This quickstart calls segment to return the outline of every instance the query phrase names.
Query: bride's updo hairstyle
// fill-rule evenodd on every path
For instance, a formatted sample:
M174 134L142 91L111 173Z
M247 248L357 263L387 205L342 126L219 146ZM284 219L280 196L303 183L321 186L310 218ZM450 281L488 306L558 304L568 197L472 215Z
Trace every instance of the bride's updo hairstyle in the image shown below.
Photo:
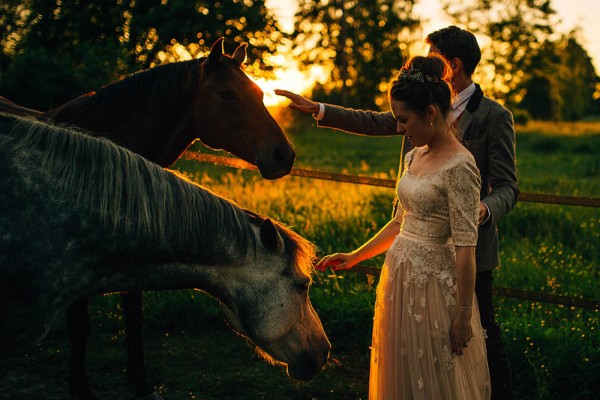
M392 83L389 93L389 100L395 100L403 102L406 108L415 112L420 115L425 115L427 107L432 104L437 105L441 111L442 115L446 115L450 106L452 94L452 90L449 84L452 72L447 62L439 55L432 53L426 57L422 56L416 56L407 61L401 69L396 79Z

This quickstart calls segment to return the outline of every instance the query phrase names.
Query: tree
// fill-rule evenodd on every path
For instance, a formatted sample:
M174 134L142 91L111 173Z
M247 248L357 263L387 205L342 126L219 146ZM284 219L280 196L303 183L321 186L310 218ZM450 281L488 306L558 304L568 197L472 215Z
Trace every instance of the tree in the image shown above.
M193 1L185 0L175 0L165 1L155 0L153 1L137 2L130 8L122 41L130 43L128 50L135 63L148 67L167 59L171 61L177 60L177 54L168 51L178 45L184 47L193 58L206 53L211 44L222 36L227 36L231 52L237 46L232 43L247 41L250 45L249 51L256 63L251 67L256 73L260 69L269 69L273 67L262 63L263 54L276 51L276 46L281 40L283 36L265 4L265 0L232 0L228 1L200 0Z
M590 115L598 115L600 111L597 98L597 89L600 84L600 80L593 65L591 58L579 42L578 31L575 30L555 41L549 41L542 46L541 50L532 61L534 68L530 78L523 86L526 92L525 96L518 106L526 110L535 118L549 120L563 120L574 121Z
M398 70L408 55L409 47L414 40L414 32L420 25L420 21L413 14L414 0L395 1L391 0L320 0L316 1L300 0L299 11L295 17L295 29L291 37L294 43L293 52L300 60L302 67L320 65L330 72L330 79L315 90L322 92L320 96L329 95L329 99L349 106L376 107L375 98L382 90L382 84L388 81L394 69Z
M60 6L60 2L33 0L18 1L10 0L2 3L0 9L0 40L2 55L0 68L2 75L0 86L3 95L31 107L45 108L58 104L98 86L114 76L109 73L117 58L118 42L112 38L113 26L119 26L118 13L106 5L107 1L95 2L72 1L68 7Z
M477 77L488 94L511 107L519 104L525 94L523 83L530 79L533 68L532 61L540 51L543 43L547 42L553 33L555 12L552 8L550 0L474 0L459 2L443 0L443 9L456 23L465 27L480 36L485 36L490 39L490 44L482 47L482 63L477 72Z
M231 52L242 41L249 42L251 63L248 70L251 74L270 68L262 60L265 54L274 51L282 36L274 19L265 6L265 0L236 0L224 1L202 0L156 0L122 1L98 0L93 2L80 0L3 0L0 5L0 94L24 105L44 109L58 104L135 71L180 59L183 48L186 57L198 57L206 53L214 41L221 36L227 37L227 51Z

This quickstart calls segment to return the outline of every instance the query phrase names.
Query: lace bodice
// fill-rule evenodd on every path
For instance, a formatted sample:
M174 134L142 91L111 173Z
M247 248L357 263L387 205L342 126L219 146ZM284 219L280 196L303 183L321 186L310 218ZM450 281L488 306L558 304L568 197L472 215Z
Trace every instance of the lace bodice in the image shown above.
M404 172L397 187L400 206L397 218L402 215L402 230L419 236L435 238L443 238L452 237L454 244L461 246L475 246L477 241L477 224L481 179L473 157L466 153L458 153L453 155L437 169L423 176L413 175L410 171L410 165L415 149L406 155Z

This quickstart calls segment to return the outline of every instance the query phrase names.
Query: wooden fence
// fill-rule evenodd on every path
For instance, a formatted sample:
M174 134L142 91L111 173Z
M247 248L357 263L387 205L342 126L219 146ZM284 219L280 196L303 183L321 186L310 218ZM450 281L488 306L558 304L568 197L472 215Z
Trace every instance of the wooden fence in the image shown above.
M600 310L600 301L583 299L569 296L556 295L539 292L526 291L518 289L494 286L494 293L498 295L503 296L567 306ZM396 184L395 180L340 174L300 168L293 168L291 175L309 178L390 188L394 188ZM520 193L518 201L523 202L531 202L600 208L600 198L561 196L527 193ZM195 152L187 151L180 158L238 169L258 171L256 167L240 159ZM378 276L380 272L379 268L357 265L349 271Z

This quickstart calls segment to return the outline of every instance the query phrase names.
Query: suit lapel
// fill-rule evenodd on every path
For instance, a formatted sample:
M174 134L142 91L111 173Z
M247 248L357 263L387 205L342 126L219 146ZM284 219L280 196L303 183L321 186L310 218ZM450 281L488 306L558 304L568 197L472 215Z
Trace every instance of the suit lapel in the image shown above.
M462 141L465 135L465 133L470 125L473 119L473 116L470 111L466 109L460 116L459 118L460 118L457 128L457 136L460 141Z
M469 100L467 104L466 109L467 110L471 113L473 113L479 106L483 97L483 92L478 84L474 84L476 88L475 91Z
M461 114L457 129L457 135L459 140L471 140L475 138L470 135L465 135L469 130L469 128L472 123L474 119L473 113L478 109L480 105L483 98L483 92L478 84L475 84L475 91L469 100L466 107L465 111Z

